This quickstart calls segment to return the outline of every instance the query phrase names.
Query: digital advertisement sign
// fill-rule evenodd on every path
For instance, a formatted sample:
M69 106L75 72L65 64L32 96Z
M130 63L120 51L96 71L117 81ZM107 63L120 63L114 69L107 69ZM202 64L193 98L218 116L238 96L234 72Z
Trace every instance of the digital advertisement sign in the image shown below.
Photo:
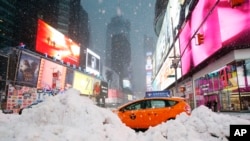
M36 86L37 84L38 75L40 63L40 58L36 56L23 51L22 52L20 58L18 69L17 78L17 83L23 84L29 86Z
M43 21L39 19L38 21L38 25L36 43L36 51L43 54L57 59L58 60L62 60L66 63L70 63L72 65L79 66L80 48L80 46L76 43L58 31L54 28L49 25Z
M164 18L161 30L157 41L155 53L155 58L154 58L155 60L154 64L156 68L156 71L159 71L161 65L164 61L165 56L167 55L170 49L171 44L173 40L172 41L173 37L171 30L170 31L168 30L172 28L168 18L167 13L166 13L164 17Z
M80 91L81 94L88 95L93 95L93 86L94 82L93 78L80 72L76 71L74 73L73 88L74 88Z
M154 81L155 81L155 84L157 81L157 87L158 89L156 90L163 90L169 86L173 83L175 82L175 70L172 66L172 62L173 58L169 58L172 56L174 56L174 51L172 48L169 54L169 57L168 56L166 60L165 60ZM181 77L181 69L177 66L176 70L177 72L177 79ZM177 45L176 47L176 52L179 52ZM178 55L177 53L176 55Z
M50 90L55 89L64 90L65 81L65 77L67 68L63 66L53 62L43 59L41 59L40 69L39 74L37 88L41 89L45 89Z
M250 23L249 25L250 17L250 11L249 0L245 0L242 4L232 8L228 0L210 0L208 1L199 1L191 15L190 19L186 23L180 33L180 48L181 58L182 74L185 74L195 67L201 63L216 52L223 47L245 46L250 43L249 36L250 38ZM202 41L198 45L197 41ZM203 35L201 40L200 36L198 35Z
M100 75L100 56L98 55L94 52L87 48L86 63L86 70L87 72L92 73L96 75Z
M236 44L239 45L248 45L250 42L249 37L250 39L250 23L249 25L250 19L250 0L244 0L242 4L239 5L232 8L232 7L228 1L229 0L220 0L220 1L217 7L218 7L218 15L219 19L220 29L222 44L224 46L231 46Z

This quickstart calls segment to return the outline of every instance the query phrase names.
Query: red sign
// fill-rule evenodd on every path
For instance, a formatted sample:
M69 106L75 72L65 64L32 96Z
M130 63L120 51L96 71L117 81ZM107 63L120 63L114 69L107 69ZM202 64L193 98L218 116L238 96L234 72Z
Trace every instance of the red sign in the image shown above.
M79 66L79 60L80 50L80 46L78 45L70 39L43 21L39 19L38 22L37 36L36 43L36 51L42 53L46 55L58 59L56 60L61 60L66 63L71 63L69 64Z

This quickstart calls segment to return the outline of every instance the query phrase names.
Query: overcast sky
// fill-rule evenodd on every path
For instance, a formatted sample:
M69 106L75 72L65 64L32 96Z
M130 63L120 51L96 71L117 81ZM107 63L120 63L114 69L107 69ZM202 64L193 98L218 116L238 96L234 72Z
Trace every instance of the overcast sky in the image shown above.
M110 22L112 17L122 14L124 18L129 20L131 24L131 31L130 36L132 52L132 64L134 67L135 84L137 84L135 91L141 91L145 84L146 83L141 81L143 76L140 72L145 68L145 64L141 64L143 57L143 39L144 35L151 37L153 37L156 41L156 37L153 26L154 20L154 14L155 0L82 0L82 4L84 8L87 12L89 17L91 29L91 48L97 49L102 53L101 56L104 55L104 51L106 43L106 32L107 26Z

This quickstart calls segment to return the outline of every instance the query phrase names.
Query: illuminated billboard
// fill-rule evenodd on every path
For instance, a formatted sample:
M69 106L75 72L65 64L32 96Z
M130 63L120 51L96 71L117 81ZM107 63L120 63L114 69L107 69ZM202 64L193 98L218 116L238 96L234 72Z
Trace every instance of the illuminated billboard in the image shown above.
M73 88L74 88L80 91L81 94L88 95L93 95L93 78L87 75L77 71L74 71L74 73Z
M250 41L249 39L250 35L250 23L249 25L250 19L250 0L246 0L241 4L232 8L230 3L226 0L220 0L220 1L217 7L218 7L218 16L220 27L220 31L222 43L223 46L242 45L249 45Z
M100 56L98 55L94 52L87 48L86 61L86 71L92 74L96 75L100 75Z
M182 74L187 74L190 70L198 65L223 47L247 46L250 42L249 38L250 36L250 23L249 25L250 17L249 18L250 12L249 0L244 1L242 4L232 8L230 4L227 0L210 0L208 1L199 1L194 10L189 20L187 21L180 34L180 48L181 58ZM202 40L201 44L198 44L197 41L201 41L200 35L202 35Z
M22 84L29 86L36 86L37 84L38 75L40 63L40 57L38 57L29 53L22 51L19 61L18 71L17 73L17 77L16 79L17 83Z
M168 58L172 56L174 56L174 51L172 48L169 53L169 57L168 57L167 57L157 75L155 79L153 84L155 84L157 89L155 90L163 90L167 88L169 86L175 82L175 70L173 66L172 67L172 62L173 58ZM178 80L181 76L181 70L178 66L176 69L177 69L177 78ZM177 44L176 45L176 52L179 52ZM177 53L176 55L178 55Z
M53 62L43 59L41 59L41 61L39 73L37 88L42 89L46 89L50 90L55 89L64 90L65 81L66 69L67 71L66 67L63 66Z
M51 57L55 58L59 60L63 60L65 63L69 63L72 65L74 65L79 66L80 48L80 46L76 43L55 29L43 21L39 19L38 21L38 25L36 43L36 51L40 53L45 54Z

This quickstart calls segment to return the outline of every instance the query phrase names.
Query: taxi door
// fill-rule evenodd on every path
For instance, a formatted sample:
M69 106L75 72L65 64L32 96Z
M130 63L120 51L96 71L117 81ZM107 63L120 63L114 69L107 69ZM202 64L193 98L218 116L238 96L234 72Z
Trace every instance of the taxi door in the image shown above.
M129 105L121 109L118 114L123 123L124 123L131 128L135 128L136 129L148 127L147 117L146 115L145 106L144 108L143 103L145 102L141 101Z
M168 121L166 120L170 117L172 109L171 107L166 106L166 101L161 99L157 100L157 99L155 100L151 100L150 102L151 108L148 109L147 112L148 121L147 121L150 125L151 126L155 126L163 122Z

